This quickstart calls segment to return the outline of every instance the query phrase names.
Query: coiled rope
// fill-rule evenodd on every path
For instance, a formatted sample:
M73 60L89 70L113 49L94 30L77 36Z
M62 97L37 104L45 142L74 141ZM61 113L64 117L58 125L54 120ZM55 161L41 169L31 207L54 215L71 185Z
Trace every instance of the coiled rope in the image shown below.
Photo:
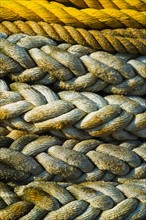
M146 215L145 192L145 185L144 181L136 181L123 184L117 184L113 182L105 182L101 181L95 182L87 182L80 184L73 184L61 183L47 182L41 181L39 182L35 181L27 185L17 186L12 188L8 185L4 183L0 183L1 194L1 206L0 215L2 219L18 219L24 220L37 218L47 220L54 220L75 219L79 220L84 219L92 220L97 218L101 220L105 220L112 219L110 220L121 219L145 219Z
M108 93L138 95L146 95L146 56L134 56L127 54L124 55L120 54L113 55L102 51L94 52L93 49L77 45L74 46L65 44L61 44L57 46L56 42L48 38L40 36L29 36L22 34L16 34L7 38L7 40L3 39L0 40L1 56L0 62L2 66L0 76L3 77L7 75L13 81L31 83L31 84L36 83L47 85L54 84L62 90L67 90L86 91L97 92L103 90ZM146 52L146 46L141 46L142 52ZM8 37L5 34L4 37Z
M1 0L1 13L0 18L1 16L1 21L6 20L14 21L24 19L24 20L43 21L50 23L66 24L74 27L85 28L97 29L112 28L132 27L133 28L142 28L146 27L146 17L145 12L140 12L136 10L130 9L124 9L120 10L116 9L92 9L94 8L79 9L72 7L67 7L61 4L55 2L37 1L17 0L13 1L7 0Z
M39 181L43 180L48 181L62 181L78 183L89 181L97 181L101 180L108 181L124 182L128 180L137 179L142 179L146 177L146 143L142 143L139 141L123 142L117 145L110 143L104 143L101 141L94 139L90 139L82 141L74 140L68 140L62 143L57 137L49 136L40 136L32 134L25 135L13 141L5 137L5 141L9 147L7 149L5 144L1 145L0 152L0 180L9 181L13 181L29 183L34 179Z

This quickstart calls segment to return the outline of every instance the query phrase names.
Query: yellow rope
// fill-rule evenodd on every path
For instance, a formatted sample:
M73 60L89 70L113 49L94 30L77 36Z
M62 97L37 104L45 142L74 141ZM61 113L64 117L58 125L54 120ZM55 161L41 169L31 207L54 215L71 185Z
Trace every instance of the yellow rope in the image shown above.
M89 46L99 50L104 50L110 52L116 52L136 54L138 53L145 54L146 46L146 31L143 29L135 29L129 28L125 29L105 30L101 31L93 30L87 30L79 28L74 28L70 26L64 26L57 24L49 24L45 22L41 22L27 21L26 22L20 21L11 22L7 21L3 21L0 25L0 32L4 32L10 35L10 34L23 33L31 35L35 35L37 34L49 37L60 42L65 42L73 44L79 44L85 46Z
M124 9L131 9L139 11L145 11L146 9L146 1L144 0L133 0L135 1L129 0L78 0L80 1L74 0L55 0L58 2L68 5L74 5L75 7L84 8L91 8L100 9L107 8Z
M109 28L119 28L126 27L141 28L146 27L146 17L145 12L140 12L135 10L127 9L122 10L112 9L96 9L88 8L79 10L79 9L72 7L67 7L61 4L54 2L50 3L44 0L43 1L33 0L27 1L29 0L1 0L1 4L0 13L1 21L6 20L20 20L18 19L26 20L41 21L45 21L49 23L54 23L70 25L70 26L84 28L100 29Z

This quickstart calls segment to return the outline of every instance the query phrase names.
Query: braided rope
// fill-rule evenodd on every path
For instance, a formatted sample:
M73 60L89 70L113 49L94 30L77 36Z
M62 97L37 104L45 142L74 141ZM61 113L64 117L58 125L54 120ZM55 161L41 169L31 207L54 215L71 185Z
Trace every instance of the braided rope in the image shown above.
M111 9L95 9L89 8L80 10L72 7L65 7L64 5L58 4L55 2L50 3L45 1L29 1L25 0L21 1L19 0L11 1L5 0L1 0L1 20L8 20L13 21L22 19L23 20L45 21L49 23L54 23L70 25L74 27L87 28L99 29L110 28L120 28L125 27L142 28L146 27L146 19L145 12L141 12L134 10L130 9L126 9L120 10L109 8Z
M126 51L129 53L141 53L145 54L146 48L145 37L146 39L146 33L145 29L139 29L141 30L130 28L125 29L105 30L101 31L93 30L87 30L79 28L75 28L70 26L64 26L57 24L49 24L45 22L41 22L27 21L28 22L19 21L11 22L7 21L3 21L0 25L0 32L4 32L8 34L8 35L20 33L25 33L30 35L34 35L38 34L46 37L47 36L51 38L60 42L65 42L73 44L79 44L85 46L89 46L94 48L98 50L104 50L110 52L120 52L124 53Z
M144 0L138 0L134 1L128 0L95 0L79 0L81 1L73 0L55 0L66 5L74 6L73 5L80 8L93 8L100 9L107 8L124 9L131 9L139 11L145 11L146 9L146 1Z
M146 219L146 106L146 55L146 13L146 0L79 0L59 0L51 2L44 0L1 0L0 9L0 64L1 68L0 73L0 182L0 220L34 220L38 219L61 220L75 219L80 220L110 220L120 219L127 220Z
M24 135L14 141L7 137L3 138L4 141L0 149L0 180L9 181L21 181L29 183L34 179L36 180L57 181L64 181L77 183L89 181L97 181L101 180L108 181L116 181L117 182L134 179L141 179L146 178L146 143L142 144L139 140L135 141L124 142L117 145L110 143L104 143L98 140L90 139L82 141L74 140L68 140L63 143L56 137L50 136L39 136L34 134ZM9 149L5 148L9 146Z
M1 219L19 219L23 220L30 219L60 220L69 219L78 219L76 220L85 219L91 220L96 219L105 220L112 219L110 220L121 219L145 219L146 215L145 192L145 186L144 181L135 181L134 183L116 184L112 182L107 183L102 181L94 182L88 182L80 184L68 184L48 182L41 181L39 182L35 181L27 185L17 186L10 188L9 185L2 183L0 184L1 206L0 215ZM143 196L140 194L143 193Z
M145 56L134 56L127 54L123 55L118 54L114 55L100 51L96 52L92 49L78 45L73 46L65 44L56 45L58 44L51 39L40 36L27 36L23 34L17 34L15 35L11 35L7 40L3 39L0 40L1 44L0 47L2 52L0 60L1 66L1 71L0 76L2 77L9 76L10 79L14 81L23 82L34 84L36 83L45 85L54 84L62 90L67 90L86 91L97 92L103 90L108 93L136 95L142 95L146 94L146 73ZM142 51L146 47L142 47Z
M146 104L145 99L141 98L116 95L111 95L103 97L94 93L86 92L78 93L80 92L67 91L63 91L56 94L50 89L47 87L39 85L35 85L31 86L23 83L12 83L10 86L12 91L1 91L2 104L0 111L0 119L7 127L30 131L33 133L43 133L47 131L57 132L57 135L62 137L62 132L64 137L82 139L87 139L93 137L105 137L111 135L116 139L121 140L135 140L137 137L146 138Z

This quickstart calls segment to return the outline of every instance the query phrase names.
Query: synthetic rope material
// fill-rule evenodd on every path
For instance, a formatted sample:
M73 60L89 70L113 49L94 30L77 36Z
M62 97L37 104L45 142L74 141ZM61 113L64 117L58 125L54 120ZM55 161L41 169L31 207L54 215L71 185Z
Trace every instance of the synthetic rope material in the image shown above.
M107 8L124 9L131 9L139 11L145 11L146 9L146 1L144 0L133 0L135 1L127 0L78 0L56 0L56 1L64 4L68 6L73 6L81 8L91 8L100 9Z
M64 26L57 24L49 24L45 22L41 22L27 21L28 22L19 21L11 22L7 21L3 21L0 25L0 32L4 32L10 35L12 34L23 33L31 35L36 35L36 34L49 37L60 42L66 42L72 44L79 44L85 46L89 46L94 48L98 50L104 50L110 52L120 52L125 53L123 52L134 53L140 53L139 49L143 50L143 54L146 54L146 49L144 45L146 45L145 41L146 37L146 29L135 29L131 28L123 29L116 29L114 30L106 29L102 31L92 30L88 30L79 28L75 28L70 26ZM135 50L131 49L135 47Z
M97 181L101 180L108 181L125 182L129 180L146 178L146 143L141 143L140 141L122 142L117 145L111 143L107 143L94 139L90 139L82 141L74 140L68 140L62 143L57 137L30 134L28 135L24 135L14 141L11 138L3 137L3 144L1 144L0 153L0 180L5 181L12 181L29 183L34 179L40 181L40 180L53 181L64 181L77 183L89 181Z
M63 90L89 91L96 92L103 90L107 93L137 95L146 95L146 56L141 56L126 54L119 54L113 55L109 53L101 51L96 51L93 49L79 45L61 44L57 46L56 42L48 38L40 36L29 36L22 34L10 35L6 40L2 38L0 41L1 55L0 59L1 67L0 77L8 76L13 81L35 84L52 85ZM142 54L144 48L146 52L146 46L142 45L138 48ZM135 52L137 50L131 47L131 51ZM2 35L3 38L7 37L6 35Z
M146 206L145 202L146 190L144 181L140 180L140 181L129 182L124 184L117 184L113 182L106 182L102 181L94 182L87 182L80 184L55 183L51 182L39 181L35 181L29 184L19 186L15 185L11 187L4 183L0 183L1 201L1 206L0 215L1 219L17 219L24 220L33 219L56 220L68 220L66 219L74 220L72 219L81 220L90 220L97 219L101 220L130 219L146 219Z
M142 28L146 27L146 17L145 12L141 12L131 9L125 9L121 10L115 9L109 8L111 9L95 9L89 8L80 10L72 7L67 7L61 4L57 4L56 2L37 1L17 0L1 0L1 13L0 18L1 16L1 21L6 20L14 21L22 19L22 20L45 21L49 23L53 23L64 24L69 25L74 27L95 29L116 28L128 27L137 28Z

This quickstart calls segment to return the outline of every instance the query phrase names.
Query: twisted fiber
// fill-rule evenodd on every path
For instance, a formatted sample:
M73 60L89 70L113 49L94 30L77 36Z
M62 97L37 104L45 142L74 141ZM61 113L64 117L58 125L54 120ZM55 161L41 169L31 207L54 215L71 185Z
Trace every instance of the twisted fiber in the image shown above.
M13 33L17 34L18 33L25 33L30 35L34 35L38 34L46 37L47 36L51 38L60 42L65 42L73 44L79 44L85 46L89 46L99 50L104 50L110 52L121 52L123 53L127 51L129 53L140 53L145 54L146 48L146 44L144 39L146 38L146 33L145 29L135 29L131 28L121 29L109 30L109 29L101 31L93 30L87 30L79 28L75 28L70 26L63 26L59 24L49 24L45 22L41 22L27 21L28 22L19 21L11 22L7 21L3 21L0 25L0 32L4 32L9 35Z
M124 9L131 9L139 11L145 11L146 9L146 1L144 0L138 0L134 1L128 0L95 0L79 0L81 1L73 0L55 0L58 2L62 3L66 5L71 5L69 6L75 5L75 7L84 8L93 8L100 9L107 8Z
M91 139L82 141L74 140L68 140L63 143L57 138L52 136L40 136L33 134L29 135L24 135L9 144L9 149L3 144L0 149L0 180L9 181L22 181L26 183L30 182L34 179L36 180L63 181L79 183L81 182L102 180L107 181L119 181L131 179L141 179L146 178L146 143L142 143L139 141L123 142L117 145L110 143L104 143L101 141L95 139Z
M7 74L11 80L21 82L35 83L47 85L51 84L55 85L61 89L66 90L86 91L97 92L103 90L108 93L120 94L141 95L146 94L146 71L145 56L133 56L128 54L126 55L118 54L114 55L104 52L94 52L95 50L83 46L77 45L74 46L66 44L57 45L53 40L40 36L27 36L23 34L18 34L9 36L8 40L2 39L0 41L0 47L2 52L0 61L1 65L1 71L0 76L3 77Z
M144 197L146 196L145 191L145 186L144 182L140 182L120 184L116 184L112 182L88 182L80 184L64 184L49 182L40 181L40 182L35 181L27 185L19 186L19 185L12 188L2 182L0 186L2 198L1 196L2 210L1 208L0 212L1 219L19 219L23 220L30 219L60 220L75 219L80 220L78 219L92 220L96 219L105 220L125 219L129 220L136 219L145 219L146 215L146 205Z
M56 130L58 136L63 134L67 137L72 138L83 139L93 137L102 137L112 135L115 139L122 140L135 140L137 137L146 138L146 103L145 99L139 97L129 96L129 97L117 95L111 95L103 97L94 93L86 92L63 91L56 94L49 88L41 85L35 85L31 86L24 83L12 83L10 86L12 91L7 91L3 90L1 93L1 98L4 102L0 109L0 119L6 127L7 127L30 131L34 133L43 133L47 131L55 132ZM3 98L5 97L9 97L9 99Z
M84 32L87 36L87 39L92 39L91 36L92 34L96 41L98 41L98 39L94 33L97 33L97 37L99 35L100 39L106 37L106 35L133 38L146 38L146 29L126 28L108 29L100 30L102 31L92 30L88 30L80 28L75 28L71 26L65 26L58 24L50 24L46 22L24 21L26 22L19 20L13 22L9 21L4 21L0 23L0 32L4 32L10 35L11 34L21 33L22 32L27 34L34 35L38 34L39 35L48 36L52 38L54 38L59 41L63 40L69 43L73 43L78 42L81 37L84 38ZM69 35L69 39L65 38L66 33L67 34ZM87 44L89 40L87 40L86 44ZM74 34L77 33L76 35Z
M89 8L80 10L72 7L66 7L63 5L52 2L51 3L44 1L29 1L25 0L21 1L19 0L11 1L5 0L1 0L1 21L6 20L14 21L20 19L24 20L45 21L49 23L54 23L70 25L75 27L86 28L100 29L109 28L120 28L125 27L142 28L146 27L145 12L140 12L135 10L129 9L118 10L116 9L93 9Z

